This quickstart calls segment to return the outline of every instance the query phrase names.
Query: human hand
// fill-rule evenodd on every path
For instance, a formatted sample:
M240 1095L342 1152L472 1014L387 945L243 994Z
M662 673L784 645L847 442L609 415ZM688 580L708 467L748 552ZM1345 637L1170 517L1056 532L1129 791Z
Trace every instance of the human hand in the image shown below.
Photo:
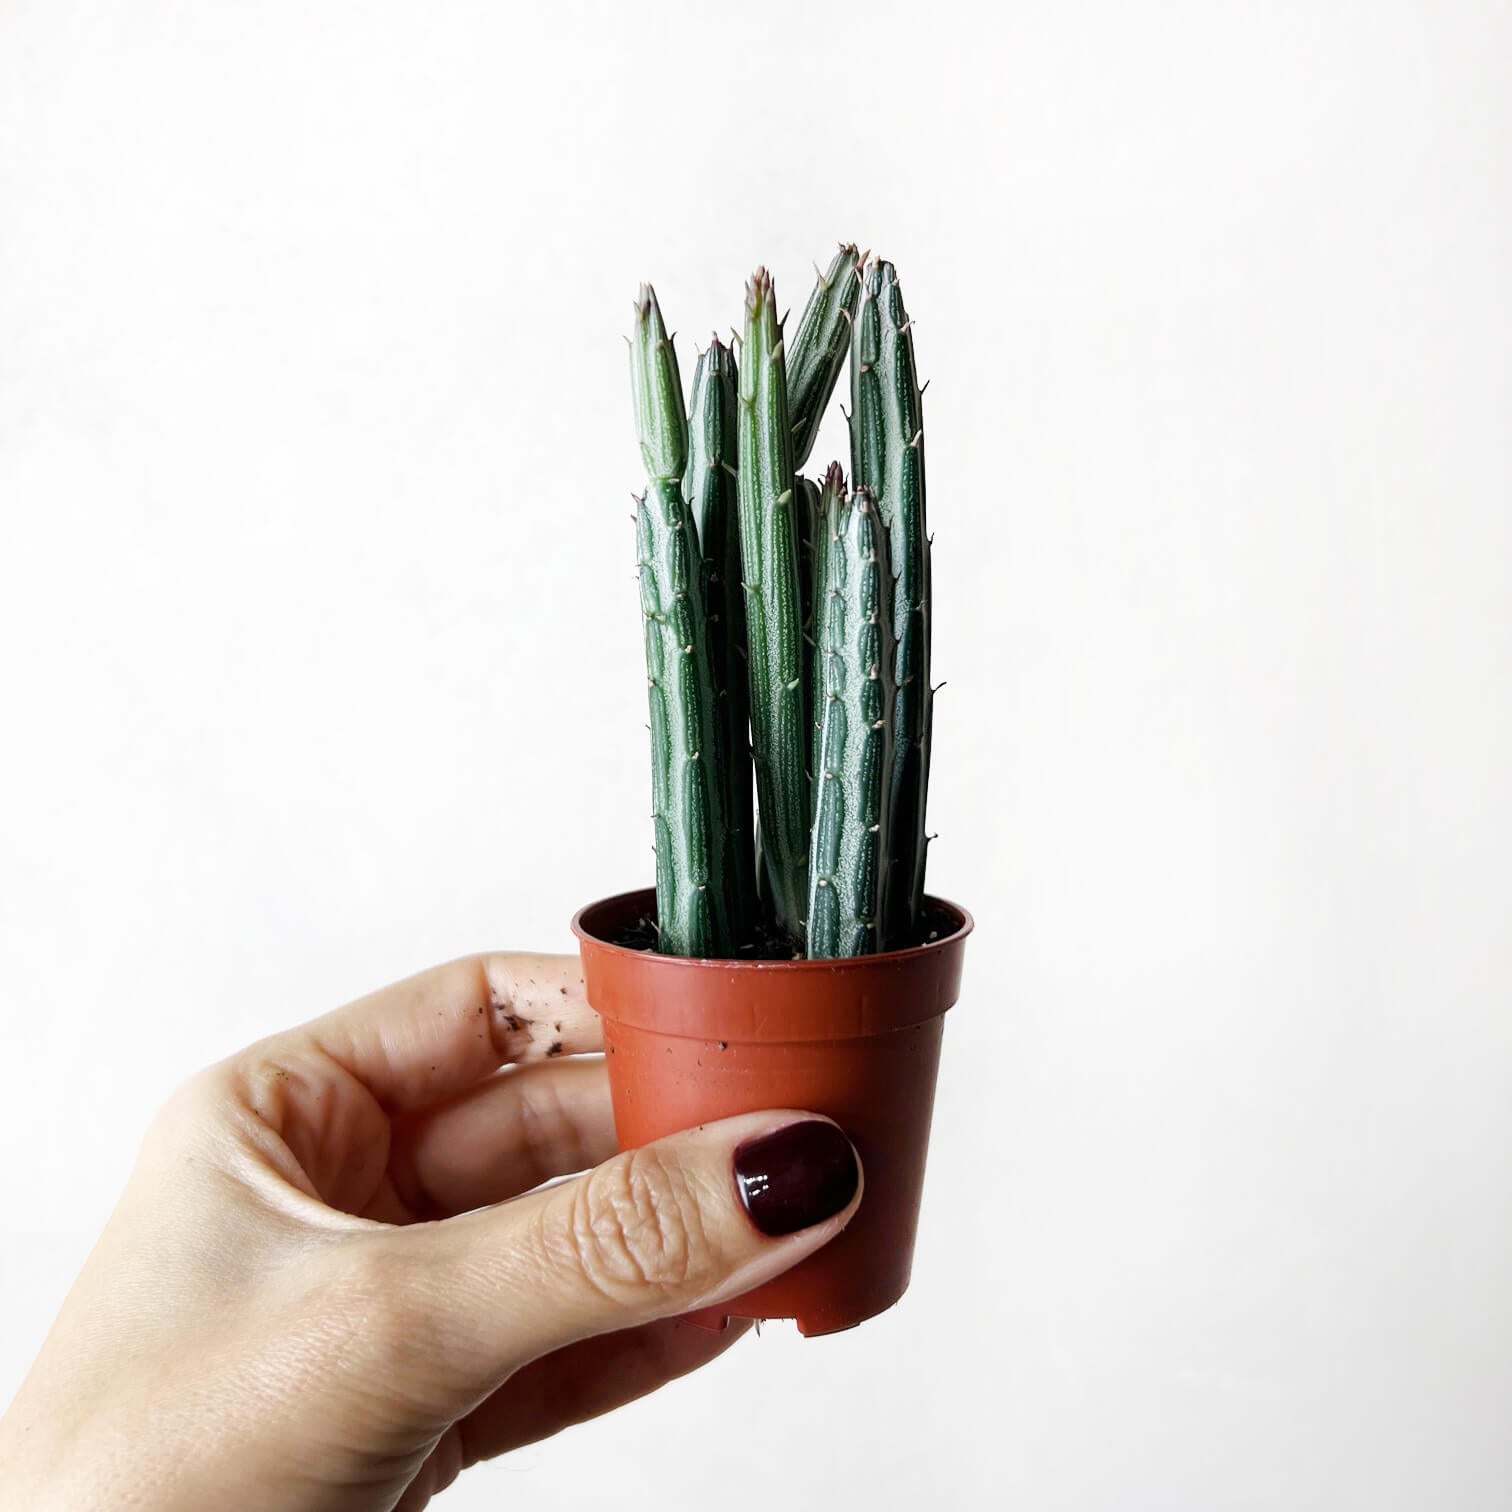
M860 1163L834 1124L788 1110L733 1118L617 1155L598 1021L585 1002L577 957L490 955L445 965L245 1050L185 1083L152 1124L127 1189L0 1429L0 1506L38 1512L103 1508L236 1512L414 1512L467 1467L627 1402L719 1355L744 1329L715 1334L675 1320L677 1314L745 1292L812 1253L846 1226L860 1199ZM538 1190L539 1183L590 1167L588 1174Z

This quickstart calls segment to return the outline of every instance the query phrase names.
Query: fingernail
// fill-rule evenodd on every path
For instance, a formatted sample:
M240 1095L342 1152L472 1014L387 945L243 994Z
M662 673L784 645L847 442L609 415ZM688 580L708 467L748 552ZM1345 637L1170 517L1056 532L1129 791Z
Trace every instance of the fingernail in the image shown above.
M746 1141L735 1149L733 1160L736 1184L742 1201L754 1225L764 1234L776 1238L814 1225L847 1207L859 1184L859 1167L855 1151L845 1134L832 1123L808 1119Z

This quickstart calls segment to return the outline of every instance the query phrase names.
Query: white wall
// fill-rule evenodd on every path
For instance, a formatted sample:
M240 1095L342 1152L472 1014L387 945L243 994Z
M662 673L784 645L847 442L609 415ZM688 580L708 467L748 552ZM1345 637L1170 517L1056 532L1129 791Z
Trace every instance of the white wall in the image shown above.
M445 1505L559 1507L1021 1507L1035 1512L1490 1511L1512 1496L1512 800L1512 440L1512 12L1490 4L1111 5L687 4L262 4L0 0L0 988L3 1017L0 1399L9 1399L124 1176L144 1120L178 1078L243 1042L433 961L479 946L563 947L578 903L651 876L629 490L638 481L621 341L636 280L652 276L684 343L736 318L743 275L764 259L795 306L836 237L855 237L897 260L920 325L938 590L934 885L977 911L965 999L952 1017L914 1291L897 1311L855 1334L808 1344L775 1327L693 1383L474 1475Z

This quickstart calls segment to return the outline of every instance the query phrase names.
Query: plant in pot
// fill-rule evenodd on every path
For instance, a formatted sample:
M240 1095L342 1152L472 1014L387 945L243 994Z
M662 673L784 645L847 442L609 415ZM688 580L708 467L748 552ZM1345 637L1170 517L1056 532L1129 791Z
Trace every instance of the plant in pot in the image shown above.
M926 530L922 415L910 323L893 266L843 245L818 280L789 345L766 271L749 280L738 353L715 337L698 358L689 400L653 289L641 287L631 342L633 405L648 480L635 512L652 744L656 886L587 906L575 919L589 1000L602 1017L617 1130L626 1147L727 1115L783 1106L821 1111L844 1127L864 1162L865 1199L845 1233L781 1278L693 1319L720 1328L731 1317L793 1318L809 1336L853 1326L896 1302L908 1285L945 1011L957 998L969 914L924 892L932 706L930 678L930 542ZM849 358L851 481L834 462L819 484L802 475L824 412Z

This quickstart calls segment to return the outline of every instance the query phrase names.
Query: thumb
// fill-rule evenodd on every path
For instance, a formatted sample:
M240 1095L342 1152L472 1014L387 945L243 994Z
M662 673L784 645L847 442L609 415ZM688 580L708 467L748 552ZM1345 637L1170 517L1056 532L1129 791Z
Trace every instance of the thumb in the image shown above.
M832 1121L804 1112L776 1111L725 1119L621 1153L580 1178L457 1219L406 1231L443 1247L430 1272L431 1302L448 1315L446 1323L468 1330L471 1360L496 1379L543 1354L583 1338L667 1317L738 1296L783 1272L834 1238L852 1218L862 1196L861 1162L844 1133Z

